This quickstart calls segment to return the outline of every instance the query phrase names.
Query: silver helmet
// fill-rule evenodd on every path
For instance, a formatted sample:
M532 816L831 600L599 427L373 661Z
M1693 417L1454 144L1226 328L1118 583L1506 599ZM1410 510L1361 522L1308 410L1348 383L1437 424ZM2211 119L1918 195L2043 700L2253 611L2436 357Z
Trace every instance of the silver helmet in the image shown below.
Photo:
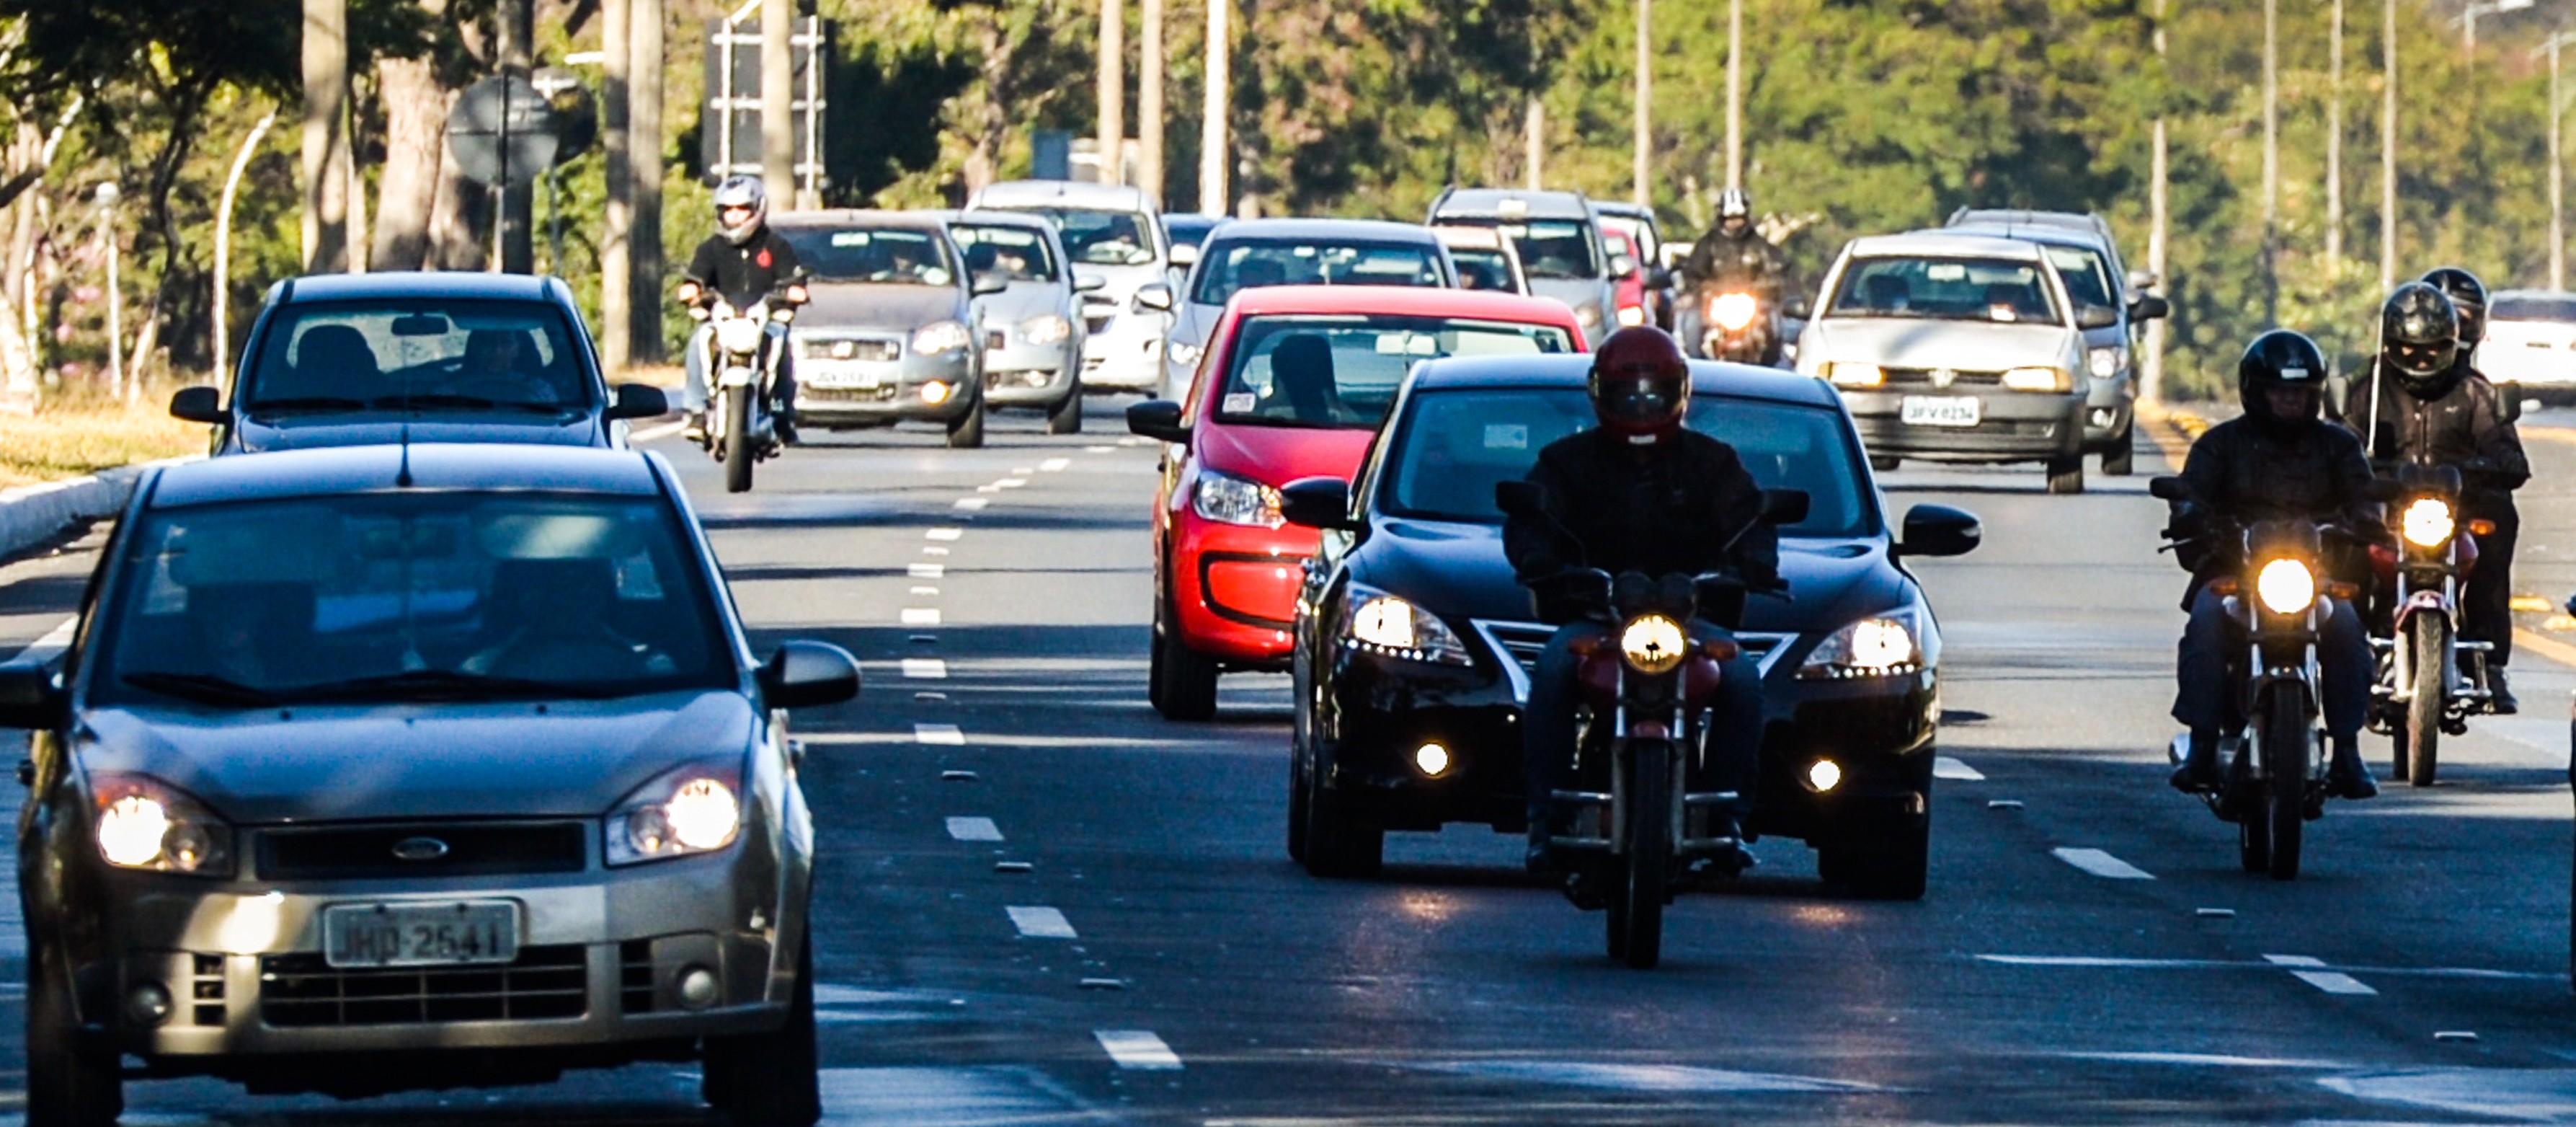
M1735 186L1723 190L1718 202L1718 212L1720 219L1739 218L1751 219L1751 209L1749 195L1742 189Z
M740 246L748 242L765 222L768 206L767 195L762 181L755 176L737 175L725 179L713 193L713 205L717 213L717 225L720 233L731 245ZM735 208L749 208L749 217L737 223L727 223L724 213Z

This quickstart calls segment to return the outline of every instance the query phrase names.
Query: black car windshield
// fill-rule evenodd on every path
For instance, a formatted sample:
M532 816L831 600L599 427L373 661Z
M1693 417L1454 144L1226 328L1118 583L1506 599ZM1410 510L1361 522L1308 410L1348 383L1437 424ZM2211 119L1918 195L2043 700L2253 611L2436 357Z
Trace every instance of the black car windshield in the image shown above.
M103 596L107 640L90 667L91 698L104 701L179 700L243 706L298 702L623 696L686 687L726 688L737 680L715 604L681 520L662 500L577 494L403 491L232 503L150 512L126 535L119 584Z
M1363 285L1415 287L1439 287L1445 284L1436 248L1426 244L1287 240L1240 241L1222 240L1211 244L1201 253L1193 302L1221 306L1240 290L1283 285Z
M1143 215L1129 212L1044 208L1020 209L1045 217L1056 226L1071 258L1078 263L1100 265L1147 265L1155 262L1155 246L1147 228L1154 221Z
M1493 524L1503 519L1494 502L1494 484L1524 478L1546 444L1596 425L1590 397L1581 388L1520 388L1516 389L1443 389L1415 393L1395 431L1380 488L1389 512L1428 519ZM1732 444L1757 482L1763 487L1805 490L1812 501L1807 519L1783 529L1783 535L1824 538L1869 535L1876 523L1842 415L1830 408L1703 395L1694 395L1686 420L1688 427Z
M1875 317L2064 324L2037 263L2011 260L1929 256L1892 256L1854 259L1846 266L1826 317Z
M1461 288L1516 293L1510 261L1502 251L1451 248L1450 253L1458 271Z
M1531 355L1573 352L1571 334L1562 327L1427 316L1373 315L1274 316L1247 318L1240 324L1216 415L1219 421L1290 427L1340 429L1377 427L1413 363L1442 357Z
M1027 281L1050 282L1058 278L1058 268L1045 236L1031 229L1007 226L980 226L960 223L950 228L964 255L966 269L973 275L997 275L1007 281Z
M1513 240L1527 276L1533 279L1565 280L1570 279L1594 280L1602 276L1585 223L1573 220L1533 220L1523 221L1441 217L1438 222L1451 225L1492 227Z
M594 377L565 317L546 301L412 298L282 304L271 313L242 378L244 408L254 415L370 410L477 413L549 421L594 403Z
M792 246L803 269L816 281L929 286L952 286L958 280L945 243L932 232L907 228L783 228L778 229Z

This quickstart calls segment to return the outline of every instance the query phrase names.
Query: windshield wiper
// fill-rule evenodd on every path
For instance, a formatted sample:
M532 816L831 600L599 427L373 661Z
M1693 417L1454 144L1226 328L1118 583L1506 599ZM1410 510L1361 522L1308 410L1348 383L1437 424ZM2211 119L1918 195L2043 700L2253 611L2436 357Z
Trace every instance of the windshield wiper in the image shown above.
M360 699L374 697L389 699L439 699L443 700L566 697L598 699L618 695L618 691L594 684L568 683L487 675L454 670L428 669L295 687L291 694L300 699Z
M249 706L263 706L277 703L282 699L277 693L210 674L144 671L122 674L120 681L131 686L204 703Z
M258 400L249 405L248 410L253 415L281 412L349 412L367 410L368 404L359 400L339 397L306 396Z

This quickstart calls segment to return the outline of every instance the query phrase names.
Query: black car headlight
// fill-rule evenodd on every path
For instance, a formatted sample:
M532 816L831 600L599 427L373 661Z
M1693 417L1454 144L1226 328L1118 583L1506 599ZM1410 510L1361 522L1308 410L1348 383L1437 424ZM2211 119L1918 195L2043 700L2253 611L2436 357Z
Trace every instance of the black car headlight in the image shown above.
M1799 679L1844 679L1911 674L1921 668L1923 656L1916 612L1911 607L1857 620L1839 629L1812 650L1796 672Z
M1353 583L1347 599L1350 610L1341 631L1346 646L1379 656L1439 664L1472 665L1473 658L1457 634L1436 616L1399 597Z
M213 877L232 876L235 854L233 829L199 800L159 780L144 775L107 773L92 777L94 839L103 860L119 868Z
M713 852L732 844L740 832L743 810L740 794L740 761L708 761L673 770L631 793L606 819L605 856L610 865L622 865Z

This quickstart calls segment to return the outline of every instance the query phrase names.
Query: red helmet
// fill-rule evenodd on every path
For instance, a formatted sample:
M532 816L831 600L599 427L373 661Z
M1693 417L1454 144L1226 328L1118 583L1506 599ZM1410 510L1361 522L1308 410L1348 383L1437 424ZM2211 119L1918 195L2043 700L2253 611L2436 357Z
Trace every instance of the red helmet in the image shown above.
M1627 436L1632 444L1653 444L1679 431L1690 398L1690 368L1674 338L1654 326L1631 326L1614 331L1596 350L1588 387L1599 420L1605 429Z

